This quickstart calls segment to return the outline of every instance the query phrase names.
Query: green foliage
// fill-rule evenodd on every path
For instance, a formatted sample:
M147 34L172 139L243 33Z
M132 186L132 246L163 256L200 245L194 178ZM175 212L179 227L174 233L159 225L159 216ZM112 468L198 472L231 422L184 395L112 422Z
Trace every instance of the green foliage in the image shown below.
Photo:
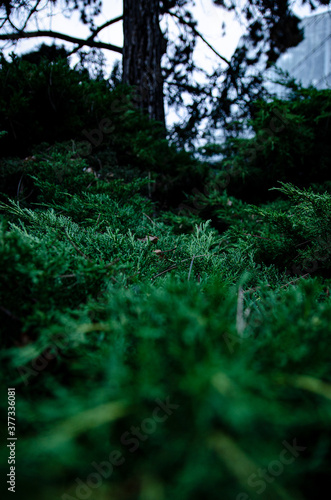
M87 76L70 70L67 61L60 60L53 63L43 60L37 65L15 57L12 62L7 62L2 56L0 75L0 128L7 131L7 137L0 140L2 154L12 154L13 149L18 155L27 154L33 145L44 141L51 142L55 137L59 140L63 140L69 137L73 132L84 128L91 103L90 91L87 87L89 80Z
M269 102L261 101L256 102L255 114L251 124L254 135L251 139L228 139L223 152L225 157L220 168L241 172L245 177L243 182L240 177L234 178L230 186L230 194L243 198L252 203L264 201L270 198L267 190L276 185L277 181L290 182L300 187L308 187L313 183L323 183L329 180L329 166L331 153L329 137L330 133L331 90L304 89L296 86L286 101L275 99Z
M86 498L198 500L202 498L247 500L260 498L297 500L316 498L316 480L321 487L329 483L331 398L330 343L331 306L330 293L330 240L331 196L321 189L304 189L284 182L278 190L285 197L254 207L231 194L232 182L242 174L235 156L233 169L211 169L169 146L158 127L134 111L122 88L103 95L92 81L95 111L109 102L107 130L92 125L85 136L96 139L88 149L79 134L53 146L38 145L27 159L3 157L0 172L0 258L1 382L4 387L16 387L17 438L17 491L24 491L25 498L80 499L84 482ZM7 475L7 450L3 447L0 456ZM0 411L6 419L7 405L4 397ZM114 466L106 465L113 451ZM100 462L103 468L95 480ZM179 209L169 209L178 202ZM260 476L267 469L267 479Z
M328 339L331 314L330 301L321 304L315 300L323 291L317 282L271 293L261 289L257 297L244 296L244 328L238 318L238 289L225 287L218 279L210 281L207 286L165 279L161 286L146 285L125 290L112 284L99 300L90 302L78 310L63 315L49 328L42 330L38 341L11 353L10 375L15 378L15 365L29 386L18 397L17 412L21 415L20 429L28 429L28 434L21 437L20 462L22 466L21 481L31 481L34 473L48 479L49 488L59 496L67 492L75 497L76 477L84 481L95 469L91 463L106 461L113 450L121 452L124 461L94 493L96 499L105 494L118 498L126 492L128 479L135 476L135 487L129 498L138 498L152 489L156 498L199 498L204 495L217 500L220 489L225 499L244 492L258 499L257 486L253 487L252 474L278 460L285 441L290 444L295 441L302 449L274 485L266 483L268 498L300 499L303 487L307 494L318 470L320 481L327 480L327 469L322 475L318 461L326 461L329 443L327 437L330 416L329 385L318 380L330 380ZM59 338L65 346L43 370L28 371L36 367L36 358L41 363L48 348L54 347ZM164 421L152 423L159 400L174 405ZM39 405L23 397L27 390L38 392ZM19 384L19 374L16 369L15 384ZM166 414L157 411L161 418Z
M131 180L135 177L149 177L148 195L164 207L175 206L181 202L183 190L188 192L201 183L207 168L184 151L177 151L175 146L170 146L164 135L164 131L159 123L152 122L135 109L131 101L131 90L123 85L112 90L104 80L92 80L86 72L80 72L70 69L66 60L56 60L52 62L43 59L37 64L15 57L11 63L2 58L0 72L0 130L4 130L0 137L0 145L3 156L12 155L13 150L17 156L23 157L29 154L40 158L37 153L41 154L46 162L50 162L57 175L55 185L61 183L62 174L75 166L71 164L58 165L47 152L47 143L52 146L57 140L62 142L62 153L64 147L78 159L86 162L85 167L93 169L101 178L112 176ZM23 172L31 171L31 165L22 162L16 172L7 168L13 161L8 157L0 167L1 192L6 192L12 196L17 193L18 185L21 189L21 177ZM53 184L54 175L50 175L49 184ZM27 156L26 161L31 162L31 156ZM45 176L49 169L45 166ZM34 162L33 168L39 168Z
M254 246L257 250L256 259L265 263L272 263L283 269L287 269L290 274L317 274L330 277L331 234L330 230L331 214L331 195L326 192L322 194L314 193L312 189L300 189L290 184L283 184L277 190L288 196L290 200L290 204L286 206L276 203L272 206L267 206L262 208L254 207L249 211L259 218L261 224L259 232L260 237L254 238L255 242Z

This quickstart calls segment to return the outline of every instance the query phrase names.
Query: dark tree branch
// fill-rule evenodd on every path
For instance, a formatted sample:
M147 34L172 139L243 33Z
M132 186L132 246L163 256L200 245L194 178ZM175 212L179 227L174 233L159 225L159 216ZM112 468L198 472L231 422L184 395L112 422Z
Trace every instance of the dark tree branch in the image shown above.
M30 11L25 21L23 27L19 30L22 31L26 28L28 22L32 16L37 10L40 3L40 0L37 0L34 6Z
M7 17L7 19L6 19L9 23L12 28L18 31L20 29L16 27L10 18L11 17Z
M230 67L231 67L230 62L230 61L216 51L214 48L203 36L192 24L184 19L184 18L180 16L175 13L169 11L168 13L172 16L177 18L181 23L189 27L193 32L193 33L201 39L216 55Z
M102 25L94 30L93 31L92 33L87 39L88 42L93 41L95 37L99 32L107 27L120 21L123 20L123 16L119 16L119 17L113 19L106 22ZM68 56L70 56L74 54L80 50L84 44L85 43L81 43L68 54Z
M123 16L124 15L120 16L111 20L107 21L102 25L94 30L93 31L91 35L89 36L87 40L93 40L98 33L107 27L120 21L123 20Z
M88 40L81 39L57 32L49 30L38 30L40 31L28 32L21 32L4 34L0 34L0 40L19 40L25 38L50 37L60 39L68 42L77 44L82 46L86 46L109 50L122 54L123 50L122 48L111 44L102 42L92 40L94 39Z

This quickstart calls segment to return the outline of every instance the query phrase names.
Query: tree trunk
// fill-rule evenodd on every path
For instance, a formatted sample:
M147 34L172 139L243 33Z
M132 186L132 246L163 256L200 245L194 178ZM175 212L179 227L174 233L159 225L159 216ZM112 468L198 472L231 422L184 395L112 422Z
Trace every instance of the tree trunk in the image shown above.
M153 119L160 121L165 125L165 121L163 95L163 80L161 70L161 59L163 54L164 40L159 24L159 0L124 0L124 19L123 78L124 83L135 87L135 103L137 107L147 113Z

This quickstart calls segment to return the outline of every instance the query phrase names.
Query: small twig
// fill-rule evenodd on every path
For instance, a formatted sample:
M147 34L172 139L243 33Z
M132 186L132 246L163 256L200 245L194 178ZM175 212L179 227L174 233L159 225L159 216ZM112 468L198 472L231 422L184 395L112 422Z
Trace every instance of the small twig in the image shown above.
M297 278L286 284L281 286L280 288L282 288L294 283L297 281L310 275L309 273L306 274Z
M299 280L306 277L310 275L308 272L307 274L306 274L295 279L285 284L280 287L281 288L287 287L289 285L293 284ZM243 292L244 294L250 292L254 292L259 289L261 289L261 286L259 286L257 287L248 289ZM271 285L268 284L264 286L270 287Z
M194 259L207 256L209 254L202 254L200 255L194 256ZM190 260L191 260L189 257L188 259L184 259L181 261L179 262L182 263L186 262Z
M152 197L151 192L151 173L149 170L148 175L148 180L149 178L148 187L148 196L151 200L151 195Z
M24 198L18 199L18 203L26 200L33 194L34 190L32 189Z
M67 237L68 240L71 244L80 254L81 255L91 263L92 263L91 259L79 249L79 247L73 242L68 234L66 229L65 228L65 233Z
M173 248L168 250L162 250L162 253L172 252L176 250L178 247L179 246L177 246Z
M116 259L109 263L104 266L106 268L108 268L112 266L120 260L121 259L117 258Z
M243 302L244 304L244 293L242 288L240 286L238 293L237 307L236 320L236 325L237 331L239 336L242 337L245 329L246 327L246 323L244 317Z
M139 271L135 273L134 274L127 277L127 282L140 274L140 271Z
M158 225L155 221L154 222L152 218L151 220L151 217L144 213L143 214L144 216L150 220L152 224L158 226Z
M301 246L312 241L313 240L307 240L301 243L296 245L296 247Z
M65 275L60 275L57 277L62 278L73 278L77 277L77 274L63 274ZM108 268L112 266L115 263L119 261L119 258L118 258L113 261L112 262L105 265L104 268ZM117 280L113 277L110 278L117 282ZM79 251L78 247L77 250Z
M151 280L152 280L172 270L178 267L177 265L172 265L174 266L171 266L165 270L151 278Z
M7 315L17 321L22 321L19 318L10 311L2 306L0 306L0 310L1 310Z
M261 236L256 235L248 233L243 232L244 235L250 236L258 238L267 240L274 241L272 238L261 237Z
M24 172L20 178L17 189L17 194L18 204L20 200L19 199L20 192L22 181L24 176Z
M190 279L191 273L195 257L194 255L193 255L189 270L188 277L188 282Z
M96 178L92 180L89 184L86 189L89 189L93 184L93 183L98 181L98 179Z
M152 280L161 275L178 267L178 265L188 261L190 260L193 261L193 259L187 258L189 259L184 259L179 262L179 264L175 264L158 274L151 278L151 280ZM201 254L203 255L199 255L192 257L195 259L200 257L204 257L208 254ZM175 249L169 250L164 251L162 252L167 252L175 250L177 247L173 248ZM193 264L191 263L190 269Z
M243 292L244 294L250 292L254 292L262 287L258 286L258 287L247 289L249 290L246 290ZM268 283L266 286L270 287L270 286Z

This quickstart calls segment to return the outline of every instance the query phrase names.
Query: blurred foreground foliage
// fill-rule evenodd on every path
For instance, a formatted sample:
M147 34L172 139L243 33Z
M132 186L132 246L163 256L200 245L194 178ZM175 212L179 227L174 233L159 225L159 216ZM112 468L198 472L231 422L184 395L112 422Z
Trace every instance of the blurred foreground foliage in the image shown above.
M321 149L304 186L287 175L305 151L288 149L284 157L267 142L260 152L276 170L269 199L239 197L231 191L250 174L245 147L227 143L227 155L220 165L202 163L168 145L157 124L150 123L132 108L126 89L109 90L106 85L70 71L65 62L35 65L26 61L3 62L0 81L6 77L17 86L32 85L31 94L12 93L12 101L1 91L0 142L11 146L2 154L0 174L0 294L2 387L16 387L17 437L17 490L27 498L162 500L228 499L245 500L257 498L299 500L316 498L316 487L328 486L331 461L330 280L331 197L325 172L328 141L316 131L307 147ZM38 73L67 74L63 91L70 93L70 84L75 87L75 98L64 111L71 118L50 131L30 101L40 91ZM321 126L329 94L311 90L302 96L301 107L314 98L321 118L305 120L305 127ZM16 136L21 126L29 128L25 143L12 154ZM1 449L2 473L7 474L8 449ZM6 421L7 408L4 388L0 413ZM267 117L275 103L259 105ZM303 157L302 172L308 172L309 157ZM238 175L228 175L231 157ZM292 108L290 121L303 123ZM294 108L292 101L276 104ZM31 76L17 80L20 71ZM13 127L7 127L8 110Z

